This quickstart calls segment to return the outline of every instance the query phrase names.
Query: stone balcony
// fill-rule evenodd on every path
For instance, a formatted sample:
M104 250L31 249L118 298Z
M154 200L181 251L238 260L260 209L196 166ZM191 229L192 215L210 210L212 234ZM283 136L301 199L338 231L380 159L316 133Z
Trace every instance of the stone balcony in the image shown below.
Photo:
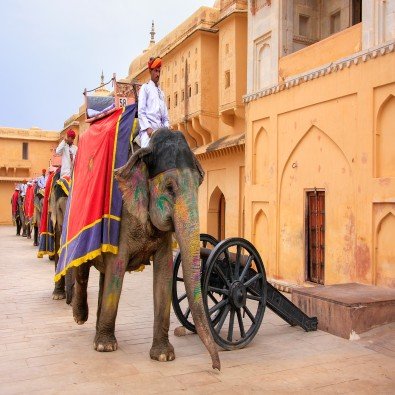
M5 169L7 173L9 170L18 169L31 169L32 165L31 161L29 160L22 160L24 159L17 160L9 159L9 160L2 162L0 162L0 168L1 170Z

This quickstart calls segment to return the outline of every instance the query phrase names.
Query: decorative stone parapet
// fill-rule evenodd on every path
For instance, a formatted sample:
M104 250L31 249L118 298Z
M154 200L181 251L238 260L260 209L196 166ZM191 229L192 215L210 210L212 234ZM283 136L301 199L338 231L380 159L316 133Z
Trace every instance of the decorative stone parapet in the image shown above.
M352 55L308 71L288 78L283 82L266 88L262 90L245 95L243 98L244 103L247 103L269 95L277 93L283 90L292 88L301 84L347 68L353 67L359 64L376 58L394 52L395 48L395 39L382 45L371 48L368 50L361 51Z

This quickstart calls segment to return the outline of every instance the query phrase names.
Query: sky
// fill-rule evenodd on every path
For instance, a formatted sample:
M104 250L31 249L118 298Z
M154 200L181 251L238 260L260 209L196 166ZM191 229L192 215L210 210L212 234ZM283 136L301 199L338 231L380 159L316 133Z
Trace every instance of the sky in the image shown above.
M47 130L61 130L66 119L78 111L79 106L83 103L83 90L98 87L103 69L106 83L114 73L119 79L127 76L130 62L148 46L150 38L151 21L155 21L156 41L158 41L175 28L201 6L212 6L215 0L153 0L147 1L125 0L0 0L0 73L1 77L0 90L0 127L10 127L23 128L37 127Z

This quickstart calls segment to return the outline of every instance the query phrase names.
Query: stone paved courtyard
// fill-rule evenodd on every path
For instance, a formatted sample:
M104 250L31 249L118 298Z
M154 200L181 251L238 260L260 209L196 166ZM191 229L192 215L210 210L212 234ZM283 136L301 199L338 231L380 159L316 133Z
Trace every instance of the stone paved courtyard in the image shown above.
M119 350L112 353L97 353L92 346L96 315L98 284L98 272L92 268L89 286L90 318L84 326L74 324L70 307L63 301L52 301L54 264L46 257L40 260L36 258L36 249L30 240L15 236L15 228L0 226L0 394L26 393L55 394L99 394L130 393L135 394L176 393L218 394L263 392L290 393L395 393L395 324L377 328L362 336L360 340L351 342L320 331L308 333L288 325L270 311L266 311L261 329L251 344L241 351L221 352L222 372L212 371L209 355L195 334L176 338L172 332L180 324L172 313L170 338L176 352L176 361L165 363L151 361L149 357L153 323L152 278L151 266L141 273L126 274L116 327Z

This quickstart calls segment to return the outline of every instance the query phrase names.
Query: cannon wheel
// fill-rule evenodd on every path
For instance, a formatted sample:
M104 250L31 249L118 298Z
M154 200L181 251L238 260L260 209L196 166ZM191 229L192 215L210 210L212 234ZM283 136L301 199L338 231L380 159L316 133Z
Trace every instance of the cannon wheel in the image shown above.
M178 319L183 326L192 332L196 332L191 313L186 296L186 292L183 277L181 263L181 254L178 252L174 261L173 275L172 296L173 309ZM200 246L204 248L214 248L218 244L218 240L208 234L200 234ZM203 280L205 273L206 259L202 259L202 272L201 281L203 284Z
M202 290L203 303L208 317L212 334L216 343L226 350L231 350L243 348L253 339L260 327L267 301L267 284L265 270L260 256L255 247L245 239L239 238L229 238L218 243L207 260ZM213 298L209 294L218 300L213 303Z

